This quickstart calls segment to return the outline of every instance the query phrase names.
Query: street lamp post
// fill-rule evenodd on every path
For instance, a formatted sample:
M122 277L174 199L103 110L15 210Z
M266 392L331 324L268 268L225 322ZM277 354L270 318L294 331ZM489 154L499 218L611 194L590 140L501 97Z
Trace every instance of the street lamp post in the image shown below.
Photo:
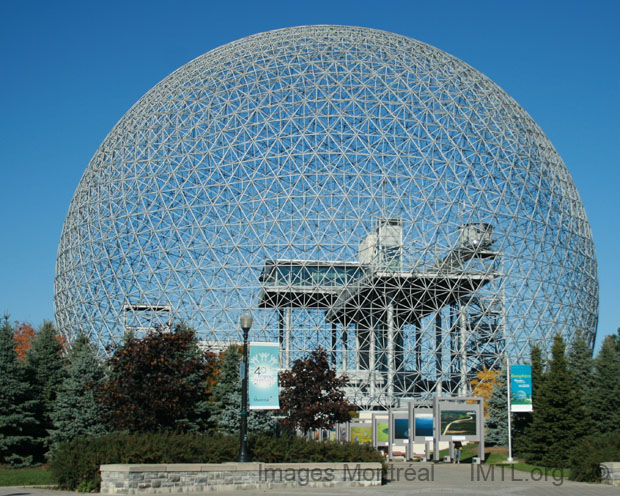
M248 462L250 461L247 449L247 428L248 406L248 334L253 322L251 315L244 313L240 319L240 324L243 331L243 350L242 383L242 399L240 425L240 443L239 462Z

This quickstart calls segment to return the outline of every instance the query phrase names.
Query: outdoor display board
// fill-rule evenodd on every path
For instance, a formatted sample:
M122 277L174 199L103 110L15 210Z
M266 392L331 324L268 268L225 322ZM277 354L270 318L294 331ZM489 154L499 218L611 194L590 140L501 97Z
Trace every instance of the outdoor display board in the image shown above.
M511 365L510 370L510 396L511 412L533 412L532 397L532 386L531 365Z
M389 420L387 415L383 414L373 414L372 419L373 423L374 437L373 446L387 446L389 442Z
M373 444L373 432L372 423L368 422L351 422L349 425L349 437L350 441L365 444Z
M279 357L279 343L251 342L249 348L248 392L250 410L259 410L280 409L279 396L278 379Z
M441 435L444 436L477 436L477 411L468 409L464 410L441 410L440 415Z
M424 411L414 411L414 436L417 438L425 438L432 437L434 433L434 420L432 411L429 410L428 412Z
M434 413L434 418L435 426L438 431L438 438L442 441L480 441L483 434L484 417L482 401L473 402L473 403L446 398L440 398L437 402L437 407Z
M404 440L409 441L409 418L401 418L395 415L393 420L394 428L394 440Z

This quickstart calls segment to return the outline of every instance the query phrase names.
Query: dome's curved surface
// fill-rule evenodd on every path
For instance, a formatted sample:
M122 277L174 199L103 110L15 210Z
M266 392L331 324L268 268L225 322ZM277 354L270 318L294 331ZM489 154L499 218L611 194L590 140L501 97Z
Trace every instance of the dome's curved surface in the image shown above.
M317 345L332 350L338 367L348 369L354 393L375 402L386 396L428 395L439 377L445 389L457 391L480 365L496 365L505 348L514 361L526 356L533 340L547 346L556 331L570 339L581 328L592 343L596 330L598 295L595 254L587 218L572 179L553 146L528 114L493 82L458 59L428 45L398 35L365 28L308 25L254 35L213 50L181 67L141 98L114 127L92 159L72 200L60 240L55 283L55 308L58 327L69 338L81 330L103 345L117 341L127 327L142 329L180 319L195 327L205 340L239 340L238 319L242 310L253 309L252 340L282 340L284 364Z

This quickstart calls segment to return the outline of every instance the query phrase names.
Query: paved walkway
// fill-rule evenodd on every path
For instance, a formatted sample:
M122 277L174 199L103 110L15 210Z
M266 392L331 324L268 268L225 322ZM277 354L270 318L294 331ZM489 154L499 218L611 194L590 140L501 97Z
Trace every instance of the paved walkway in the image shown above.
M580 483L563 480L553 474L530 474L505 468L474 465L412 464L393 464L391 482L379 487L340 487L318 488L311 487L262 489L258 490L228 491L219 493L209 492L210 496L217 494L228 495L242 494L248 496L268 495L331 496L372 496L376 495L407 496L439 496L443 495L486 496L506 495L515 496L540 496L555 495L572 496L611 495L620 496L620 489L605 485ZM76 496L75 492L56 491L44 489L17 487L0 487L0 496Z

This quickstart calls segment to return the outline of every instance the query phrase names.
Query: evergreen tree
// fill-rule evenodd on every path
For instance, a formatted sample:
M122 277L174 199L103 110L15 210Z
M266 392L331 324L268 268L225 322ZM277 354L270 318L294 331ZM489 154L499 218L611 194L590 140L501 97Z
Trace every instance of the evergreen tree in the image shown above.
M580 396L577 392L574 377L569 370L565 354L565 345L562 338L558 333L554 339L552 350L552 358L550 362L548 371L544 376L542 387L536 393L534 406L535 410L532 422L530 426L529 461L536 462L548 467L565 467L568 463L570 451L577 441L586 435L589 429L587 416L583 407Z
M35 453L35 460L42 460L44 454L49 450L49 431L54 428L51 417L57 392L64 378L64 369L65 361L62 355L62 348L52 322L46 321L36 334L26 358L26 364L29 380L33 387L38 402L37 411L37 417L39 425L35 435L38 447Z
M506 371L502 369L496 377L495 385L488 404L488 417L484 418L487 430L485 436L485 442L492 446L508 446L508 430L507 407L507 392Z
M220 360L218 381L213 390L213 401L211 421L215 424L216 428L226 432L238 432L240 427L242 385L241 381L240 368L242 360L242 351L238 346L232 345L222 354ZM253 432L273 432L277 424L272 411L266 411L250 410L248 417L248 431Z
M594 362L593 386L590 398L590 409L594 424L594 429L601 433L617 431L620 424L620 337L611 335L606 337Z
M32 432L37 424L35 417L35 403L33 391L25 376L25 370L18 360L12 327L9 322L8 316L5 316L0 327L0 464L8 464L17 466L26 465L32 461L33 439Z
M104 382L104 369L102 363L92 349L88 338L84 335L80 335L74 343L68 358L69 363L66 369L66 375L58 391L51 416L53 421L54 427L50 434L53 445L82 436L97 436L105 433L106 429L102 421L102 406L97 400L96 393L102 386Z
M592 357L592 350L588 344L582 331L579 330L567 354L568 366L579 386L577 390L581 395L584 406L589 410L589 403L590 397L593 387L593 374L594 365Z
M208 415L208 402L205 361L205 354L200 352L194 331L181 324L172 333L157 329L141 339L129 337L114 351L108 362L108 378L99 395L104 408L104 421L110 430L126 430L130 432L150 432L162 430L177 431L192 431L205 429Z

